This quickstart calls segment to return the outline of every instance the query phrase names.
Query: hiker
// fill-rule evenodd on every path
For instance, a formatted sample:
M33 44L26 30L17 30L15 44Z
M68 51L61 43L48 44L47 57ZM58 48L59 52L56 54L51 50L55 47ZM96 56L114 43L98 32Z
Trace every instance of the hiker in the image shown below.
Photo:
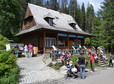
M50 50L50 59L52 56L52 50Z
M92 56L91 55L91 50L89 48L88 53L88 57Z
M28 46L26 45L25 44L24 49L26 58L28 58Z
M107 64L107 58L106 54L103 55L104 61L104 63Z
M79 62L80 70L81 79L85 79L85 64L86 62L85 57L82 56L82 53L80 53L80 55L78 59L77 58L76 62Z
M111 53L110 52L109 61L109 68L111 63L112 66L113 68L113 63L112 62L113 58Z
M91 53L90 60L90 66L92 71L94 72L94 53Z
M68 51L66 48L64 59L65 63L67 61L67 57Z
M29 48L29 57L32 57L33 51L33 47L30 42L28 46Z
M64 53L62 53L61 59L62 61L62 65L64 65Z
M96 64L97 62L98 64L98 58L97 53L94 58Z
M16 49L15 53L17 58L19 55L19 51L20 53L18 44L15 44L17 45L13 48Z
M100 53L100 59L103 60L102 56L103 58L103 52L101 48Z
M69 60L71 59L67 58L66 63L66 67L69 68L70 68L69 62L71 61Z

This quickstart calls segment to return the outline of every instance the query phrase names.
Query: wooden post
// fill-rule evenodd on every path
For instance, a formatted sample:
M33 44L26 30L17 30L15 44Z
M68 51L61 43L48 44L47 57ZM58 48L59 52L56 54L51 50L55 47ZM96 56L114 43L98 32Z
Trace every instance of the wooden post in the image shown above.
M57 34L57 49L58 47L58 32Z
M44 38L43 48L43 52L45 55L45 35L46 35L44 30L44 35L43 39Z
M92 40L90 36L90 49L92 46Z
M76 46L78 49L78 35L76 35Z
M67 34L67 38L68 48L69 50L69 34Z
M85 45L85 38L84 36L83 45L84 47Z

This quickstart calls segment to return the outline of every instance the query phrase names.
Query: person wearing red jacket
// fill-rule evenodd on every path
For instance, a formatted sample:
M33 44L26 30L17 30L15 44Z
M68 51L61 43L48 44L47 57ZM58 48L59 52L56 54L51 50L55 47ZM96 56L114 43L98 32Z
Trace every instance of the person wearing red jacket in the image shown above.
M90 58L90 63L91 69L94 73L94 53L91 53Z

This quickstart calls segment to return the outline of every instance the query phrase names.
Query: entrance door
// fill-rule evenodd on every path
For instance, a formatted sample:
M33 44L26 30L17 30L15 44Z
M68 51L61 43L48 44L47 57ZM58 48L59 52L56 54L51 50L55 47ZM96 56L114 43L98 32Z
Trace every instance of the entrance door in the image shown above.
M73 40L69 40L69 49L71 49L73 45Z

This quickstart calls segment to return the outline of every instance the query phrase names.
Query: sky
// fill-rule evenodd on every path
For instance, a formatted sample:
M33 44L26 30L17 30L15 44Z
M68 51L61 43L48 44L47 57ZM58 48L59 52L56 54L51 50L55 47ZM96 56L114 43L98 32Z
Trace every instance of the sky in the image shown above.
M85 8L87 8L88 1L90 5L91 4L92 4L94 8L94 12L97 13L97 12L100 8L100 5L103 5L101 3L105 0L77 0L77 1L80 5L81 6L83 2L85 4Z
M77 0L78 4L81 6L83 2L85 6L86 9L87 7L87 5L88 3L93 5L94 9L94 12L97 13L97 12L100 8L100 5L103 5L101 3L105 0ZM68 0L68 4L70 1L71 0ZM38 0L33 0L36 2ZM46 1L47 1L47 0L43 0ZM58 0L56 0L58 1L60 1ZM51 0L48 0L49 1ZM61 1L63 0L60 0Z
M88 3L93 5L95 14L97 14L97 11L100 9L100 5L103 5L101 3L105 0L77 0L77 1L81 8L82 3L84 3L86 9L87 7L87 5ZM68 0L68 5L70 1L71 0ZM60 0L58 0L58 1L59 1Z

